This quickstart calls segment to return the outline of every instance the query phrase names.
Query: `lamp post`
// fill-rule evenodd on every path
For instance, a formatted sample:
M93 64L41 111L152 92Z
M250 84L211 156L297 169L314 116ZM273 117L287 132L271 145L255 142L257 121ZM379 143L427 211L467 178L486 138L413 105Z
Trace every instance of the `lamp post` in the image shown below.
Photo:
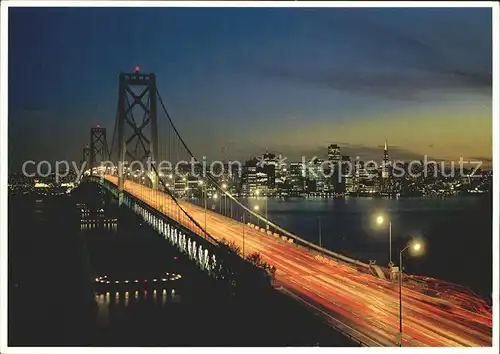
M399 273L399 336L398 340L400 348L402 345L402 337L403 333L402 318L402 290L403 268L403 255L404 251L410 248L415 252L413 253L419 253L422 249L422 243L415 241L417 242L412 242L407 244L400 252L399 257L399 268L400 266Z
M265 197L264 195L265 201L265 212L266 226L266 230L269 230L269 224L267 223L268 215L268 195L267 191Z
M390 268L393 264L392 261L392 224L390 220L388 221L389 231L389 264ZM383 216L378 216L377 219L377 224L382 225L384 222L385 221Z
M206 193L206 189L204 185L203 181L199 181L199 183L202 187L202 195L204 202L204 221L205 239L207 236L207 202Z
M243 223L242 236L242 249L243 259L245 256L245 226L246 228L245 219L245 210L243 210L243 214L242 219Z
M256 205L255 204L254 209L257 213L259 209L259 207L260 206ZM256 216L257 220L257 225L260 229L260 224L258 216L257 218Z
M226 194L227 184L225 183L222 184L222 188L224 191L224 216L226 216L227 212L227 205L226 207L227 201L227 196Z
M165 210L168 214L169 212L169 205L170 205L169 201L170 201L167 196L168 195L168 191L170 187L170 185L169 183L165 183L165 193L166 193L164 197L164 202L166 205ZM166 204L165 202L166 199Z
M321 230L322 232L321 227L321 217L318 217L318 225L319 241L319 247L322 247L322 235Z
M269 228L269 226L267 222L267 191L264 195L263 193L263 197L265 200L265 212L266 226L266 230L270 229ZM256 191L257 200L261 193L260 190L256 190Z

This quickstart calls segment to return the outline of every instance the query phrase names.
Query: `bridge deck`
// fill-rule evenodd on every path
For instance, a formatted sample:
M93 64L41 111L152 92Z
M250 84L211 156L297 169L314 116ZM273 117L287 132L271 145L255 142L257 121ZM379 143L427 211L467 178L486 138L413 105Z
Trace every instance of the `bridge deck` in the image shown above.
M215 239L232 241L242 248L243 242L242 231L245 226L245 253L259 252L265 261L277 268L276 278L283 291L305 303L323 316L335 326L341 326L342 330L368 345L376 345L391 346L396 344L396 336L399 331L399 290L398 285L358 271L347 265L337 263L297 245L284 242L264 233L246 226L239 222L181 200L182 206L200 225L204 226L206 213L207 230ZM403 291L403 346L492 346L492 320L491 313L475 313L446 298L429 296L415 288L406 287ZM188 218L179 218L179 208L174 206L169 196L160 192L154 192L149 188L127 180L124 187L126 191L177 221L184 223ZM118 178L107 175L106 179L116 185ZM461 294L472 302L477 301L469 295ZM187 224L194 231L201 235L202 231Z

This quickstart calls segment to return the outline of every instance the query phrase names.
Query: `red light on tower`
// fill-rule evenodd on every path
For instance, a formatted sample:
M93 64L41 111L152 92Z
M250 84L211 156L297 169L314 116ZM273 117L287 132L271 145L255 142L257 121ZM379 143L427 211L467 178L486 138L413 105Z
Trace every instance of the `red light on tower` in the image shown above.
M137 65L135 67L135 72L139 72L140 71L140 67L141 66Z
M95 127L100 128L100 124L96 124L98 125Z

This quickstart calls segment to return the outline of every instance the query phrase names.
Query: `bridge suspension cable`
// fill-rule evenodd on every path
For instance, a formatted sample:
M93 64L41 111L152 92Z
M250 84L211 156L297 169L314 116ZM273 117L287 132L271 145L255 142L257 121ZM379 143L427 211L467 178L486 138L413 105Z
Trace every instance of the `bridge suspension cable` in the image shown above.
M118 187L120 191L120 179L124 183L125 177L139 178L142 182L147 177L151 181L153 190L145 195L150 201L154 201L163 208L167 202L167 206L174 217L180 223L184 217L183 223L189 228L199 228L207 240L212 243L217 244L217 240L188 213L162 178L155 164L159 157L160 149L158 135L156 113L156 79L154 74L144 74L136 72L132 74L121 73L117 107L111 147L111 154L116 155L118 178ZM153 159L148 161L152 173L144 175L135 176L135 170L132 165L135 162L143 162L147 159ZM169 198L163 199L158 203L161 196L157 188L156 182L158 182ZM134 115L134 111L142 113L142 121L137 119L141 115ZM128 158L132 158L131 165L125 167ZM148 135L146 129L147 125L151 128ZM169 136L169 145L172 140ZM142 188L139 193L144 193Z
M327 254L345 262L358 265L369 268L370 266L364 263L346 256L336 253L312 243L294 234L272 222L268 219L255 212L243 204L217 182L211 174L205 174L205 178L210 182L223 194L230 198L234 203L247 212L271 227L285 235L320 252ZM179 133L171 118L158 90L157 91L157 95L161 106L170 125L184 148L189 155L195 162L200 163L199 161L189 148Z
M310 248L349 263L370 267L366 264L323 248L296 235L270 221L267 217L267 198L266 202L266 217L256 212L235 198L225 183L221 185L212 175L212 170L207 175L205 167L196 157L183 139L173 121L156 86L156 79L155 74L144 74L137 72L133 74L120 73L120 85L117 112L111 147L111 152L118 151L117 162L125 162L126 155L136 161L151 157L154 163L149 164L152 171L146 176L140 176L139 182L143 184L146 177L150 180L153 191L147 197L157 198L156 205L164 207L166 202L170 211L179 222L181 218L186 218L185 222L200 230L207 239L215 243L219 242L207 231L207 193L209 187L224 197L224 216L227 216L227 198L229 198L229 206L231 215L233 219L233 205L237 207L236 212L241 209L243 222L246 213L255 218L258 225L261 220L266 226L266 232L270 232L270 228ZM176 159L180 162L185 161L187 157L198 166L202 166L204 170L201 177L194 176L198 182L205 182L203 190L205 209L205 225L203 226L189 214L177 197L176 193L180 186L184 196L189 197L190 187L190 181L187 173L183 176L181 182L178 183L177 169L174 176L171 165L167 176L159 172L157 162L163 163L166 159L170 164ZM157 98L160 104L167 122L166 130L158 129L157 110ZM122 166L119 170L118 189L123 191L123 184L126 176L133 176L133 169L129 166L129 171L125 174ZM158 182L161 188L169 197L165 202L163 198L159 204ZM143 113L142 122L137 122L132 111L139 110ZM135 138L135 148L132 153L127 147ZM222 215L222 197L219 201L220 212ZM150 133L148 138L145 127L150 126ZM129 130L129 137L125 140L125 129ZM215 201L219 195L213 193L211 197ZM147 98L146 102L142 101L145 95ZM226 169L222 163L222 170ZM133 91L140 88L139 92ZM132 102L128 99L132 96ZM211 209L215 209L214 203ZM139 154L139 150L144 153Z

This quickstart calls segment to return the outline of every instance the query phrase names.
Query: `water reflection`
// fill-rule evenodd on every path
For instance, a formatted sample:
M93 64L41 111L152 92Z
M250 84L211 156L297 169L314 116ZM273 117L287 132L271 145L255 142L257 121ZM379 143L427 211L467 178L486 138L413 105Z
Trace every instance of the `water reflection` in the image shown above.
M80 229L83 230L105 230L112 231L116 232L118 224L117 219L105 219L99 220L85 219L81 219L80 222Z
M95 299L97 304L98 312L98 317L103 325L108 325L109 323L109 299L110 293L108 292L105 294L97 294L95 295Z
M85 204L81 203L76 205L78 206L80 213L80 222L81 230L91 230L95 229L108 230L112 230L117 231L118 219L107 216L105 210L101 208L101 209L92 210L88 208Z
M109 326L113 320L125 317L129 311L139 311L148 310L155 311L165 309L171 304L177 303L181 303L181 296L175 289L165 288L159 288L157 289L142 289L131 292L127 291L123 292L115 292L95 293L95 298L98 310L98 321L101 326Z

